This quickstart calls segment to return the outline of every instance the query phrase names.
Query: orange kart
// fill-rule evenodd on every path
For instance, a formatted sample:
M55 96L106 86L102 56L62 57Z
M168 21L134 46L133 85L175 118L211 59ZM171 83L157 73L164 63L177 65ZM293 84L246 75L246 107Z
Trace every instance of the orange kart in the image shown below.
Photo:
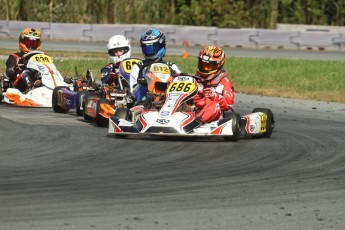
M117 85L102 85L98 92L93 92L85 94L84 99L82 103L83 116L85 120L90 121L95 121L98 126L107 126L109 122L108 119L115 114L116 109L121 108L131 108L133 105L133 100L130 94L129 89L129 78L131 69L134 64L141 61L141 59L135 58L124 59L120 64L119 69L119 74L117 78Z

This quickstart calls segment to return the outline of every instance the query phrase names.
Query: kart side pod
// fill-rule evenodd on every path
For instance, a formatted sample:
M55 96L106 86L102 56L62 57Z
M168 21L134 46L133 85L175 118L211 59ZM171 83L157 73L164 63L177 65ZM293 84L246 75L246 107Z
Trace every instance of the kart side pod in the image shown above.
M252 111L253 112L242 117L241 124L241 128L244 135L249 135L253 137L262 137L266 138L270 137L274 129L275 125L275 121L274 116L271 110L270 109L262 108L256 108Z

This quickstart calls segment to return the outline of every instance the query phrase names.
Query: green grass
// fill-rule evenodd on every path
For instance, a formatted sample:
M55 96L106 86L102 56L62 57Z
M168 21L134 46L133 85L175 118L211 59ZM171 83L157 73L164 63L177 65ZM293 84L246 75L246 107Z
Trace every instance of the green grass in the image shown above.
M229 77L232 81L235 87L236 92L261 95L282 97L308 99L333 102L345 102L345 61L302 60L255 58L248 58L228 57L226 61L225 68L230 72ZM75 65L78 69L79 77L86 72L87 69L92 69L95 77L99 80L100 74L100 70L108 61L107 55L103 53L77 52L67 52L47 51L48 54L54 57L55 64L63 76L75 76ZM175 62L183 72L195 73L197 61L196 57L190 57L183 59L178 56L167 56L165 60ZM0 60L0 72L5 72L5 60ZM8 55L15 50L0 50L0 55ZM135 54L132 56L141 57Z
M228 68L231 73L231 77L235 85L239 87L243 92L251 93L285 97L309 99L328 101L345 102L345 61L332 61L310 60L292 60L270 59L231 58Z

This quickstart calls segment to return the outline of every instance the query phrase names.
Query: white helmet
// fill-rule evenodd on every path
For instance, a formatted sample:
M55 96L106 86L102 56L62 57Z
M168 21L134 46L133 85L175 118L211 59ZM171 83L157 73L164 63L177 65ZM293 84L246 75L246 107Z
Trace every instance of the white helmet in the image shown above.
M122 35L116 35L112 37L111 37L108 42L107 47L109 58L111 61L111 62L115 64L127 58L131 57L131 48L129 40L124 36ZM122 48L124 49L124 53L120 56L115 56L114 50L121 48Z

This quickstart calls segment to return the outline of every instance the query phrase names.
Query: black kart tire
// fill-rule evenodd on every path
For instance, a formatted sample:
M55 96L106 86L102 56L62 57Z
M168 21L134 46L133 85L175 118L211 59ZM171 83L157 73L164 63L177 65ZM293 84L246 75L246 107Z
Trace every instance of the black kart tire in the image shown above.
M266 138L270 137L274 129L275 125L275 121L273 113L270 109L264 108L255 108L253 111L253 113L257 112L261 112L267 115L266 126L266 132L259 136L260 137Z
M237 142L239 139L241 131L241 119L240 115L236 113L229 112L224 114L224 118L228 118L233 120L232 122L232 126L233 136L226 136L225 135L224 140L227 141Z
M68 90L71 90L68 87L64 86L58 86L53 89L52 100L52 104L53 110L57 113L66 113L70 110L66 108L64 108L58 105L58 92L64 88Z
M83 99L81 98L88 92L84 90L82 91L78 91L77 93L76 110L76 114L79 116L83 116L83 110L81 108Z
M115 113L113 117L116 117L120 119L124 119L128 121L132 121L132 114L130 110L131 109L120 107L122 108L117 108L115 111ZM124 138L128 137L128 135L120 134L116 134L114 135L118 138Z
M86 94L85 93L84 99L82 103L83 113L84 120L88 121L92 121L96 119L95 118L88 115L85 108L86 108L85 103L92 99L96 98L100 98L100 97L99 93L94 92L90 92Z
M125 108L117 108L115 111L114 117L115 117L127 120L128 121L132 121L132 114L130 110L131 109Z
M93 119L93 118L86 114L85 109L86 105L85 107L85 99L82 103L82 106L83 110L82 108L83 117L85 121L92 121Z

